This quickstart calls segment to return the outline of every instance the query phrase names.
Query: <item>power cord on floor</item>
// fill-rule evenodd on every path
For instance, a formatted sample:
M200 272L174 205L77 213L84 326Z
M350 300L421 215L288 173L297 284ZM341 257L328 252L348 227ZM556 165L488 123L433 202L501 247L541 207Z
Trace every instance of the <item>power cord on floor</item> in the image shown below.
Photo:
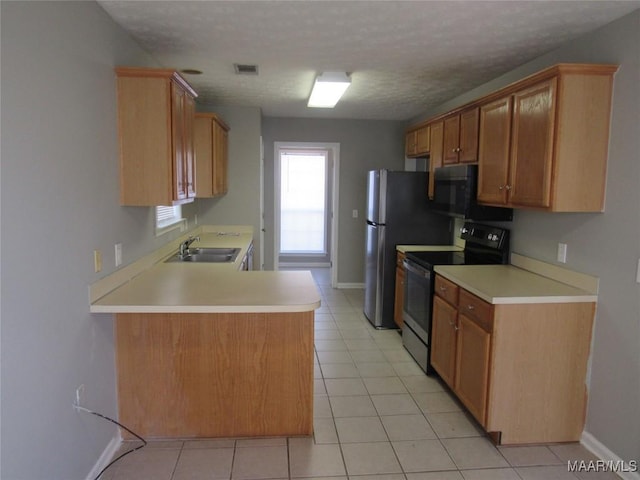
M127 455L131 453L141 449L147 445L147 441L143 438L125 426L121 424L115 420L102 414L93 411L75 404L72 406L77 410L92 414L99 417L107 420L113 423L122 428L134 436L138 439L143 442L143 444L127 451L117 457L113 460L98 473L94 480L98 480L105 471L112 465Z

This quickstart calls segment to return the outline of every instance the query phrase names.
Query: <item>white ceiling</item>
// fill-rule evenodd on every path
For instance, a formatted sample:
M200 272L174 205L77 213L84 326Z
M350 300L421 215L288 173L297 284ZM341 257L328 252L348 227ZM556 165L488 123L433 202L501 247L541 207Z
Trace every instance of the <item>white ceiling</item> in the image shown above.
M492 79L570 40L608 23L640 7L640 0L626 1L479 1L237 1L133 1L97 0L106 12L164 67L180 69L191 68L203 71L202 75L184 75L199 94L198 103L218 105L260 107L266 116L406 120ZM351 73L353 83L335 109L309 109L306 103L315 76L323 71L345 71ZM259 65L258 76L237 76L234 71L234 63Z

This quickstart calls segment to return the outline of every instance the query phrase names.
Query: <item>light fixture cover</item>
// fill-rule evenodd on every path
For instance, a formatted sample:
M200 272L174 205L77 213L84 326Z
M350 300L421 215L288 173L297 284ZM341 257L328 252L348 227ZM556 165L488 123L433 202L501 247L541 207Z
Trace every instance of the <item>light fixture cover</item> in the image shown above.
M351 82L350 76L343 72L324 72L316 78L311 94L308 101L308 107L323 108L333 108L349 86Z

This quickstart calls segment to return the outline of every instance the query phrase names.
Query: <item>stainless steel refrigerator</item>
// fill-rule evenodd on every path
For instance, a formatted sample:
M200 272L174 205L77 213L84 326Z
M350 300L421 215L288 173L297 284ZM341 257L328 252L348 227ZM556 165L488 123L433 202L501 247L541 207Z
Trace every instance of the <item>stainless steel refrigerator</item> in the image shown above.
M365 300L364 313L375 328L398 328L393 319L395 290L396 246L400 244L435 245L447 245L452 243L451 218L431 212L428 207L427 187L428 183L428 173L381 170L368 171L366 235L365 284Z

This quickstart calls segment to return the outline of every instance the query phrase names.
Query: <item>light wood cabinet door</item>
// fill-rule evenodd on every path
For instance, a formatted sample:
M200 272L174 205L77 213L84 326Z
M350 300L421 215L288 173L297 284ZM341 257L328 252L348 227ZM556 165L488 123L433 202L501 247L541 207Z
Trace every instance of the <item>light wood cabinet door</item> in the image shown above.
M457 328L457 312L456 308L452 306L439 297L435 295L433 304L431 350L431 364L445 382L454 389L455 364L456 358Z
M228 190L227 172L228 168L228 133L229 127L215 113L196 113L196 119L195 136L197 197L213 197L226 194Z
M513 128L511 150L511 167L509 183L510 187L509 195L511 204L537 207L549 207L551 202L550 193L551 189L555 110L556 102L556 77L514 94Z
M405 138L405 155L408 157L414 157L428 154L430 149L430 129L428 125L417 128L415 128L407 132Z
M194 156L193 137L194 133L193 120L195 113L195 101L180 86L172 82L171 86L172 98L172 132L173 156L174 200L181 200L195 198L195 179Z
M472 163L477 162L478 156L478 137L479 109L475 107L444 119L443 160L443 164Z
M478 186L477 197L479 201L494 204L506 204L508 200L508 190L510 154L512 107L512 97L508 96L480 107L480 127L478 165Z
M443 149L443 165L458 163L459 141L460 129L460 115L454 115L444 120Z
M171 106L172 118L172 133L174 196L175 200L183 200L188 198L185 165L184 124L185 111L184 110L184 92L172 82L171 87L172 102Z
M228 128L217 120L214 125L214 129L213 133L214 139L213 176L214 181L213 194L215 196L226 194L228 191Z
M404 252L398 251L396 255L396 273L395 284L394 307L394 322L402 329L404 321L403 320L404 293L405 281L405 271L403 262L407 255Z
M461 163L474 163L478 161L478 142L479 120L479 108L473 108L460 114L460 130L458 160Z
M404 294L405 274L405 270L400 266L396 267L395 291L394 316L394 320L397 326L401 329L403 328L403 314Z
M175 70L128 67L116 67L118 95L118 129L120 153L120 204L134 206L153 206L181 204L192 200L195 194L193 140L193 122L195 92Z
M441 121L430 124L430 145L429 166L428 195L432 200L434 196L434 184L435 169L443 166L443 147L444 125L444 121Z
M427 126L422 127L416 131L416 153L420 155L423 154L427 154L430 150L430 128L427 124Z
M405 138L405 156L410 157L415 156L417 149L417 143L416 132L417 131L413 130L406 133Z
M184 127L183 131L184 157L184 166L186 181L187 198L194 198L196 195L196 181L195 158L194 135L195 109L195 100L189 95L185 94L183 99L184 111Z
M491 334L482 328L470 318L461 313L458 318L459 327L457 341L456 369L454 390L458 397L481 425L485 426L489 376Z

